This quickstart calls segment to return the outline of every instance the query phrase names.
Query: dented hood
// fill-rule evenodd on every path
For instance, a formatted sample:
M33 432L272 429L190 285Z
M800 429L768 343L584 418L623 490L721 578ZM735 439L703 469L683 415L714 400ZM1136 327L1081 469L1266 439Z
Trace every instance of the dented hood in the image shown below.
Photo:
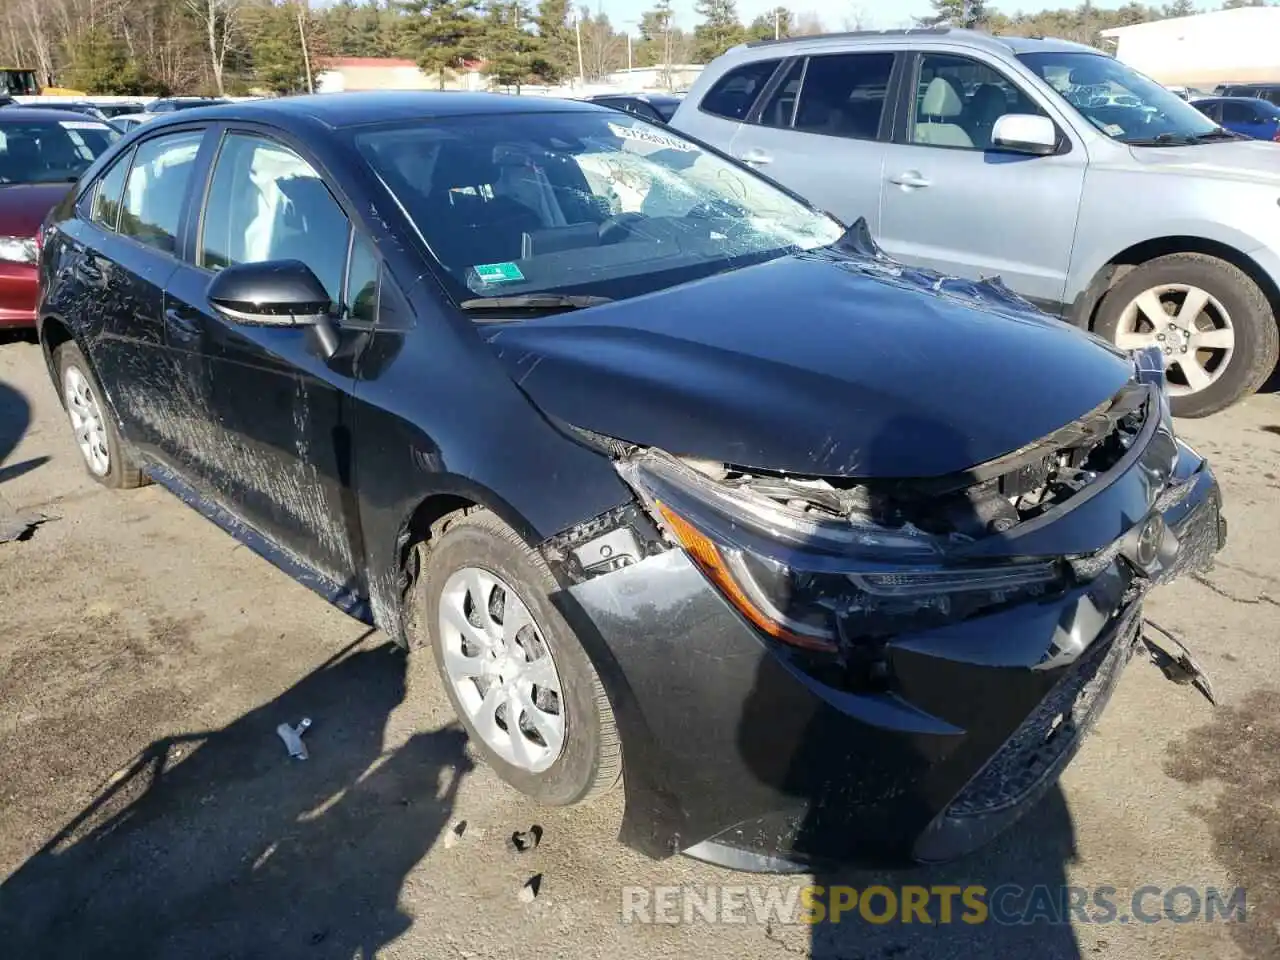
M926 477L952 473L1015 450L1076 419L1113 395L1133 374L1130 361L1083 332L1041 314L999 286L944 279L881 259L825 254L792 256L589 310L481 328L514 380L545 413L570 424L638 444L742 466L806 474L859 477Z

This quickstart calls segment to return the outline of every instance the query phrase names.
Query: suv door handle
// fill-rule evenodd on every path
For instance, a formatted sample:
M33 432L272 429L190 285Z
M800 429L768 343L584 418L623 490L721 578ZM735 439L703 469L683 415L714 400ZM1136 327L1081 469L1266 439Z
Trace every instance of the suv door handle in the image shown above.
M738 159L747 164L755 166L768 164L772 161L772 157L764 151L758 148L754 148L738 155Z
M165 321L171 335L177 340L188 342L196 340L200 337L200 326L195 320L178 309L169 308L165 310Z
M890 182L894 184L908 189L917 188L924 188L931 185L931 181L923 176L917 171L910 170L889 178Z

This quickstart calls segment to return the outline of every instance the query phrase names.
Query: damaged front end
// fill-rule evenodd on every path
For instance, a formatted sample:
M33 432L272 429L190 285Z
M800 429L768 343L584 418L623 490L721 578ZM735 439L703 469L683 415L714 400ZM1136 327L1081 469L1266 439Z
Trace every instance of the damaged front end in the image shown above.
M597 625L628 684L645 744L634 785L628 757L628 840L653 855L679 850L732 866L772 869L822 858L948 860L984 843L1014 820L1055 781L1104 703L1137 641L1141 597L1150 586L1208 566L1225 539L1217 486L1205 462L1173 436L1160 367L1139 355L1133 379L1106 402L1051 435L995 460L943 477L869 479L799 476L680 456L578 431L582 439L610 455L639 502L553 546L579 605Z

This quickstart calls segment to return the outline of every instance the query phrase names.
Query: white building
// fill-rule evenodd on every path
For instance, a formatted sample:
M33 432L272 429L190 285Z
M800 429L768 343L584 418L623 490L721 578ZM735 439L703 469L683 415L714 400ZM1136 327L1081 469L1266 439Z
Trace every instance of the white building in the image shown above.
M1115 42L1117 59L1162 83L1207 87L1230 81L1280 81L1280 7L1242 7L1100 31L1102 37Z

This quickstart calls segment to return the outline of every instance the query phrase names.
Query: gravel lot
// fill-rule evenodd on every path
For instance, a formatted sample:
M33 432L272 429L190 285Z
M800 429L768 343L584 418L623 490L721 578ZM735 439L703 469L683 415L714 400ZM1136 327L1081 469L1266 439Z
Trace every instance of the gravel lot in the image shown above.
M0 508L56 515L24 542L0 543L0 941L7 956L539 958L563 957L854 958L1006 956L1223 958L1280 956L1280 625L1280 395L1263 394L1214 419L1180 424L1184 435L1214 462L1225 490L1232 540L1212 575L1162 589L1149 603L1148 616L1186 640L1213 678L1219 709L1135 657L1100 725L1054 794L991 849L947 868L815 878L820 883L1107 885L1126 893L1145 884L1247 887L1247 923L969 925L697 923L621 924L623 886L745 884L791 889L806 879L747 877L680 859L654 864L615 843L621 796L570 811L539 809L508 790L472 754L425 657L408 660L155 486L120 495L101 490L85 476L35 345L10 341L0 349ZM307 763L288 761L275 727L312 716ZM505 838L535 822L545 830L540 847L521 855L506 850ZM542 877L537 899L524 903L517 892L536 873Z

